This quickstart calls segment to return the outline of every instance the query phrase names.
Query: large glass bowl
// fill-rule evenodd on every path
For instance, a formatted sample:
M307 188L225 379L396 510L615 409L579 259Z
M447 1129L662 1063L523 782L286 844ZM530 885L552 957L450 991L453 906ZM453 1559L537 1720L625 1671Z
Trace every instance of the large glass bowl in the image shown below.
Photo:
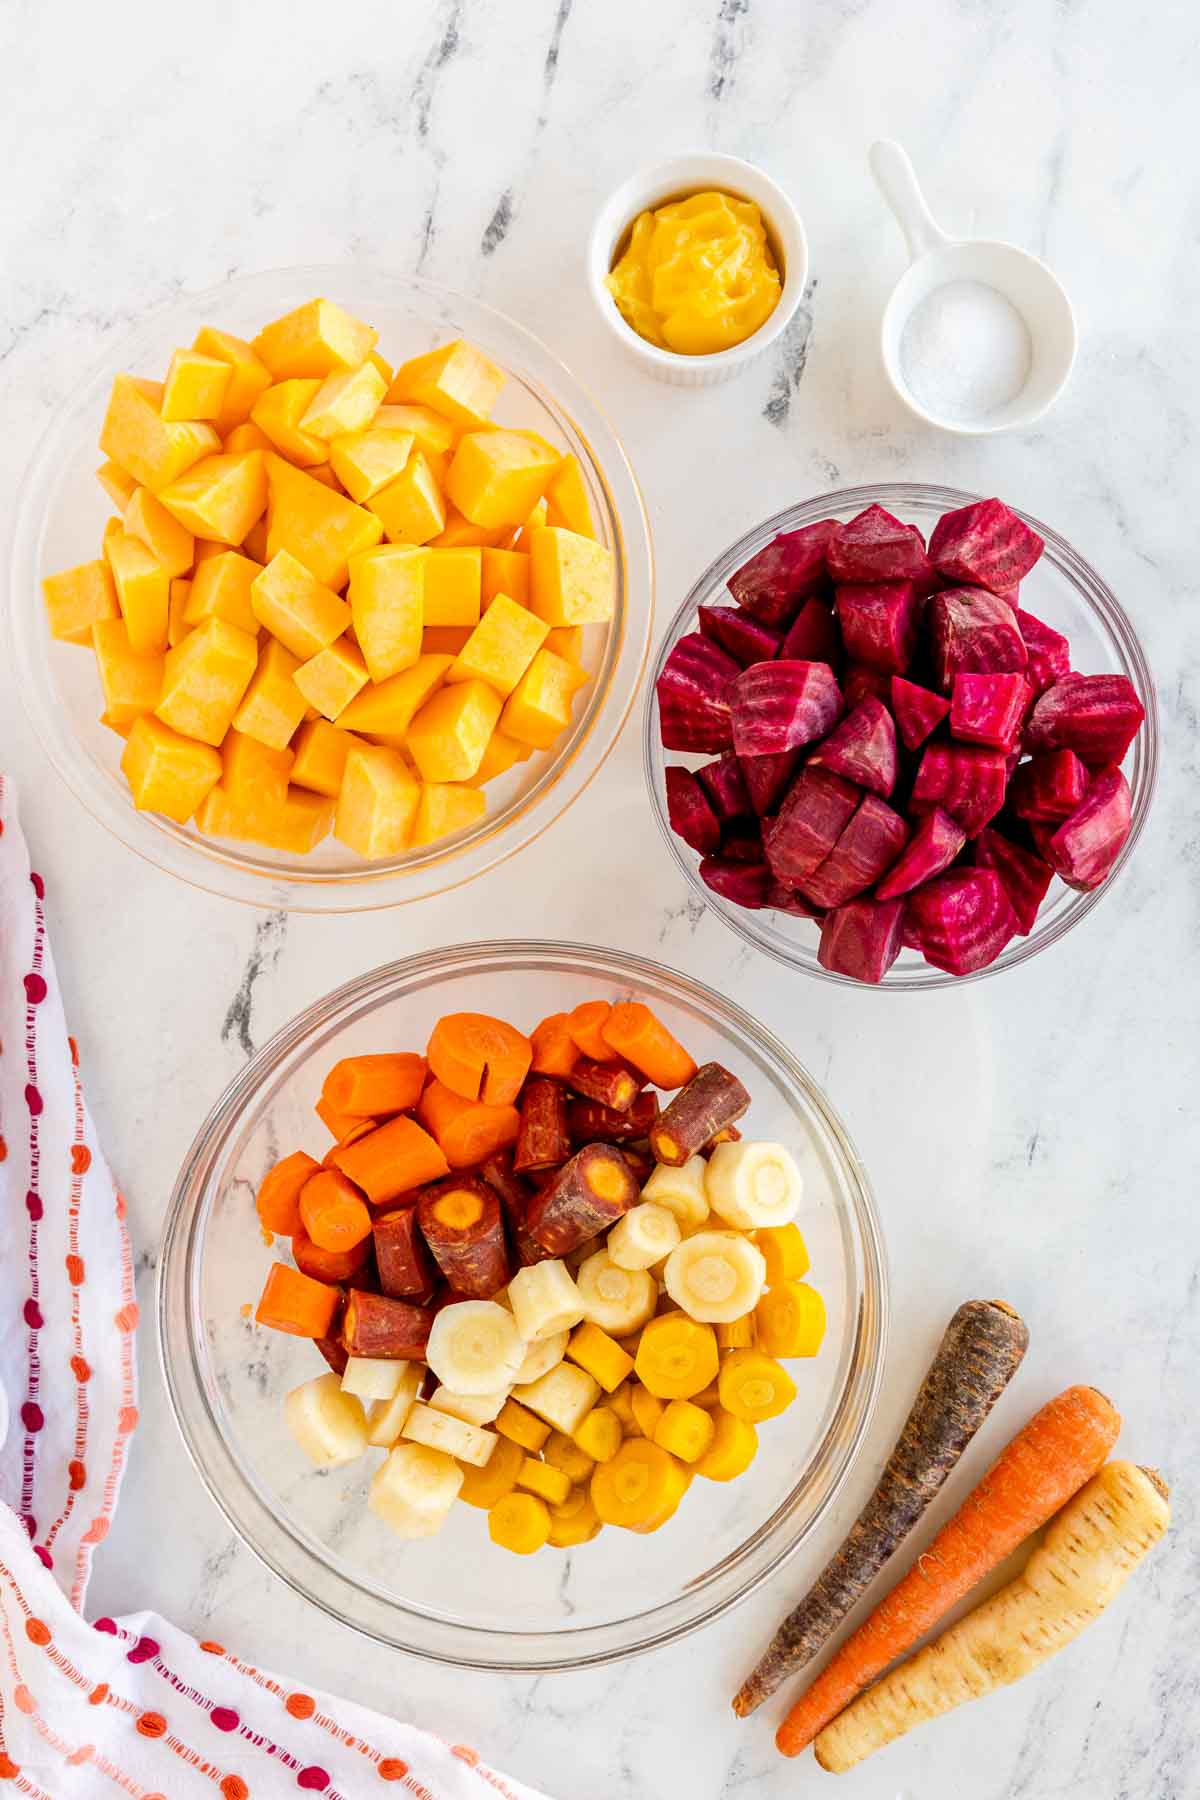
M892 990L941 988L997 974L1020 965L1055 943L1092 911L1115 886L1146 823L1156 779L1159 754L1159 721L1153 678L1134 627L1105 581L1062 536L1033 516L1013 509L1045 539L1045 553L1021 586L1021 606L1070 638L1073 667L1082 673L1119 673L1131 679L1147 715L1123 766L1132 792L1132 828L1107 881L1091 893L1075 892L1055 877L1032 932L1014 938L991 965L960 978L932 967L915 951L904 949L880 985ZM674 645L695 628L698 606L730 604L727 579L775 536L827 518L848 520L874 502L928 534L941 514L981 498L965 491L922 483L896 482L874 484L826 493L777 514L748 531L702 573L675 614L664 637L650 681L644 717L644 766L653 809L674 859L695 895L746 942L810 976L858 988L864 985L853 978L823 969L818 960L819 931L814 922L771 910L747 910L717 895L700 880L697 855L669 827L665 789L666 755L661 744L655 684ZM687 766L698 766L705 758L691 757Z
M633 702L648 656L653 606L653 569L648 528L639 490L617 436L581 384L534 336L483 303L383 270L348 265L303 267L245 276L158 308L110 349L65 403L36 451L17 504L9 604L16 682L39 738L61 776L89 811L130 848L194 885L252 904L315 911L359 910L426 898L477 876L536 837L579 796L612 748ZM331 837L307 858L214 840L156 814L137 813L119 767L123 741L98 721L103 701L90 653L50 639L40 589L42 576L97 556L109 505L95 478L98 438L112 378L120 370L159 376L177 345L188 344L205 322L244 336L306 299L326 293L379 328L382 353L397 360L463 334L498 362L509 375L494 414L498 423L534 429L580 461L599 537L614 551L617 605L612 625L588 627L585 654L592 678L576 699L573 725L556 746L488 785L489 813L475 828L400 857L367 864Z
M202 1127L185 1160L170 1206L161 1264L157 1319L167 1387L186 1445L204 1482L240 1537L289 1585L332 1616L389 1645L460 1666L527 1670L569 1668L621 1657L679 1637L734 1605L801 1545L833 1502L861 1443L880 1383L887 1325L887 1279L879 1226L866 1173L826 1097L782 1043L726 998L653 963L606 950L545 942L498 942L435 951L386 966L337 990L282 1030L240 1073ZM790 1364L800 1395L786 1415L761 1427L759 1454L746 1475L726 1485L696 1479L674 1519L651 1537L610 1529L574 1552L544 1551L519 1563L488 1540L485 1514L461 1504L435 1540L404 1544L366 1509L367 1485L381 1452L334 1473L314 1470L288 1436L281 1408L287 1390L325 1368L309 1343L255 1327L241 1309L255 1300L272 1257L258 1230L253 1195L266 1168L282 1153L303 1145L320 1156L326 1140L311 1111L327 1069L345 1054L424 1045L437 1017L453 1010L483 1010L530 1026L586 997L639 997L655 1008L699 1060L719 1059L746 1083L754 1099L748 1127L795 1148L807 1190L800 1220L830 1318L819 1356Z

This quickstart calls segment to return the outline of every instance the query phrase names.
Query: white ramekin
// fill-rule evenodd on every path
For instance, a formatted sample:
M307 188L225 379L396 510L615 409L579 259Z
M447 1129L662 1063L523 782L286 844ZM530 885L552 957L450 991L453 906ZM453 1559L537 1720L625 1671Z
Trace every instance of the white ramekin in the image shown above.
M723 382L741 371L779 337L794 316L804 294L808 273L808 246L801 218L783 190L762 170L742 159L705 150L672 157L641 170L621 184L602 205L591 230L587 253L587 280L598 314L626 351L646 372L677 386L701 387ZM639 213L678 196L713 188L753 201L759 208L782 265L783 285L780 300L765 323L740 345L708 355L682 355L647 343L628 325L605 285L618 245Z

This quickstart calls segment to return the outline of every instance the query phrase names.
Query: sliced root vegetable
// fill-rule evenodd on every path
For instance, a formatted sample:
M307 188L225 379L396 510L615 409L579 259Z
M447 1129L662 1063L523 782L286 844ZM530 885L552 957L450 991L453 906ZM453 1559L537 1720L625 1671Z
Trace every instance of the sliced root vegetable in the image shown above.
M778 654L784 658L828 663L836 672L845 657L834 610L822 595L814 595L805 601L789 627Z
M666 1206L643 1202L634 1206L610 1231L606 1246L610 1257L618 1267L628 1270L648 1269L668 1256L680 1241L679 1220Z
M829 571L836 582L877 582L927 578L930 564L920 532L913 526L902 522L877 504L873 504L849 521L839 524L831 534L827 545L826 558Z
M780 534L731 576L727 585L736 602L754 617L771 627L786 624L793 618L803 600L821 588L827 581L825 556L829 542L839 528L837 520L824 520L789 533Z
M719 847L721 835L720 823L696 775L681 767L669 766L664 773L669 822L672 830L691 847L703 855L711 853Z
M721 1142L708 1158L705 1182L706 1195L711 1209L724 1223L744 1232L791 1223L803 1199L803 1180L791 1151L781 1144L767 1141Z
M517 1477L524 1460L525 1453L518 1443L509 1438L500 1436L486 1465L481 1468L473 1465L462 1465L463 1481L458 1497L467 1504L487 1510L515 1488Z
M533 1049L529 1039L505 1021L477 1013L444 1014L433 1030L426 1053L430 1071L457 1095L493 1106L511 1105L516 1099L530 1067Z
M619 1149L610 1144L592 1143L580 1150L552 1177L531 1202L525 1225L532 1238L555 1256L563 1256L613 1224L638 1199L638 1183Z
M602 1062L614 1056L602 1034L612 1010L610 1002L600 1000L583 1002L576 1006L568 1016L569 1028L579 1056Z
M270 1268L255 1314L256 1323L293 1335L322 1339L328 1336L341 1306L341 1291L276 1261Z
M435 1282L435 1269L418 1225L416 1206L409 1206L377 1216L373 1222L372 1233L380 1287L388 1297L403 1299L432 1293Z
M782 631L762 623L741 608L699 606L697 610L700 632L745 666L772 659L779 653L783 637Z
M654 1314L658 1293L657 1283L647 1269L629 1270L615 1263L605 1248L592 1253L581 1265L575 1277L584 1312L584 1318L616 1338L639 1330Z
M843 695L848 708L856 707L864 698L876 698L887 704L890 698L890 684L892 677L885 671L861 661L850 661L845 667L842 677Z
M826 736L843 711L842 694L832 670L824 663L778 660L741 671L730 690L733 747L739 756L760 756L793 750Z
M425 1082L426 1068L424 1059L414 1054L397 1053L357 1056L344 1059L333 1066L323 1083L322 1098L337 1112L352 1116L378 1118L409 1110L417 1104Z
M488 1300L509 1281L510 1269L500 1202L494 1190L479 1177L465 1174L424 1190L416 1207L419 1228L440 1270L456 1293L469 1299Z
M813 904L823 909L840 906L874 884L895 862L908 839L909 829L902 817L875 793L866 793L862 798L852 818L839 837L832 851L816 870L798 880L796 884L802 894Z
M716 1337L711 1325L690 1319L679 1310L650 1319L642 1332L635 1360L635 1370L639 1384L660 1400L695 1398L717 1378L720 1361Z
M918 596L912 580L890 580L838 586L836 600L837 617L845 650L852 660L889 675L900 675L910 666L916 646Z
M707 1160L696 1152L681 1164L658 1163L644 1184L641 1193L641 1201L659 1206L673 1213L683 1232L698 1227L708 1218L710 1209L706 1190Z
M717 856L703 858L697 870L703 882L713 893L751 911L768 906L768 894L771 883L771 872L766 862L745 862Z
M533 1383L519 1387L514 1396L518 1403L552 1428L572 1437L584 1419L600 1399L601 1389L594 1377L577 1365L564 1361Z
M357 1459L368 1447L366 1416L360 1400L352 1393L344 1391L336 1374L329 1372L302 1384L288 1394L284 1403L285 1420L296 1442L314 1464L327 1468L341 1467Z
M822 1295L809 1284L798 1280L774 1283L757 1304L754 1317L755 1347L775 1358L809 1358L818 1354L825 1334L826 1310Z
M748 1347L730 1351L722 1359L718 1382L719 1401L723 1409L746 1422L756 1425L785 1411L796 1397L796 1385L776 1359L759 1349Z
M763 836L764 851L774 877L791 888L816 870L832 850L857 809L862 790L827 770L806 768L791 786L775 819L768 821Z
M435 1077L421 1095L418 1115L422 1124L435 1139L452 1169L470 1169L514 1143L519 1133L520 1117L516 1107L509 1104L497 1105L463 1098Z
M1008 603L980 588L960 587L931 594L925 610L933 665L938 684L946 694L952 689L955 675L964 672L996 673L1024 671L1029 656L1015 615Z
M1041 693L1026 724L1024 746L1032 752L1070 748L1092 768L1121 762L1146 715L1132 683L1125 676L1069 674Z
M517 1330L525 1346L557 1338L562 1333L573 1329L584 1317L584 1303L574 1280L562 1260L554 1259L522 1268L513 1277L509 1284L508 1293Z
M259 1219L265 1231L290 1237L298 1231L301 1225L299 1205L301 1191L309 1179L318 1172L320 1165L309 1155L302 1151L297 1151L277 1162L268 1172L258 1190L256 1205Z
M973 855L977 867L991 870L998 876L1016 918L1018 933L1027 934L1036 922L1038 911L1053 879L1053 871L1042 858L1020 847L998 831L987 828L974 840Z
M585 1057L576 1062L567 1083L573 1091L613 1111L624 1113L628 1112L645 1082L618 1061L598 1062ZM610 1056L617 1054L610 1050Z
M629 1141L644 1139L659 1113L658 1097L652 1093L644 1093L637 1096L627 1111L621 1112L593 1100L574 1098L569 1101L567 1112L569 1130L573 1144L580 1146L596 1142L623 1144Z
M356 1396L362 1401L391 1401L400 1390L406 1371L416 1366L389 1359L350 1357L341 1378L342 1390Z
M691 1056L649 1007L640 1002L622 1002L614 1005L601 1033L612 1051L639 1070L648 1082L659 1088L669 1090L683 1086L695 1076L697 1066Z
M524 1357L515 1377L515 1384L526 1385L533 1383L563 1360L570 1340L570 1331L564 1328L546 1337L526 1344Z
M1009 751L1018 742L1023 721L1033 690L1022 674L1010 673L960 673L954 677L950 716L950 732L957 739Z
M334 1165L363 1191L371 1205L382 1206L450 1173L444 1153L433 1138L411 1118L401 1115L365 1135L337 1148L330 1157Z
M885 901L903 895L947 869L966 845L967 834L961 825L938 805L919 820L913 836L899 858L876 888L876 900Z
M924 749L909 801L909 813L919 815L938 805L956 819L970 837L976 836L1000 810L1004 803L1008 772L1003 751L981 746L933 742Z
M340 1286L349 1282L365 1268L371 1253L371 1241L369 1236L347 1250L332 1251L316 1246L301 1228L290 1240L293 1259L297 1268L304 1274L319 1282Z
M606 1394L614 1394L633 1372L634 1359L608 1332L590 1320L586 1320L571 1334L567 1354L571 1360L594 1377Z
M424 1445L473 1466L485 1467L498 1440L496 1435L459 1417L417 1401L410 1408L401 1434L404 1439Z
M1017 587L1043 554L1044 540L998 498L980 500L941 516L929 540L928 555L936 571L947 580L987 589L999 596Z
M514 1316L493 1301L463 1301L446 1306L437 1314L429 1334L425 1360L440 1383L455 1393L467 1395L489 1394L514 1383L525 1356L525 1347Z
M415 1361L394 1364L399 1372L399 1385L390 1400L372 1402L367 1409L368 1442L372 1447L390 1449L397 1443L409 1411L419 1396L425 1376L424 1365Z
M951 705L950 701L928 689L899 676L892 676L889 695L892 711L900 738L906 748L916 750L949 714Z
M754 810L741 765L735 753L728 751L722 756L704 765L696 771L696 775L718 820L722 823L748 817Z
M597 1513L603 1523L643 1533L656 1530L673 1515L686 1489L688 1479L681 1464L660 1446L643 1438L625 1441L612 1459L597 1468L591 1479L590 1496Z
M1016 816L1034 822L1060 822L1070 816L1085 798L1091 780L1087 767L1072 749L1041 752L1018 766L1011 780L1007 802Z
M351 1357L390 1358L405 1360L419 1360L424 1358L435 1315L432 1309L355 1288L348 1295L342 1321L342 1340Z
M1036 692L1040 693L1070 673L1070 646L1067 638L1030 613L1018 609L1016 617L1028 654L1027 677Z
M895 787L898 770L896 731L891 714L881 700L868 696L850 711L809 757L806 767L821 767L886 799Z
M823 968L868 983L879 983L895 961L902 946L904 904L902 900L878 901L858 897L823 915L818 960Z
M717 1062L704 1064L657 1118L649 1133L651 1148L659 1163L681 1168L725 1128L736 1123L750 1108L750 1096L739 1079Z
M299 1207L301 1224L307 1236L319 1249L335 1252L349 1251L371 1236L371 1216L360 1190L338 1169L324 1169L309 1179L301 1193Z
M568 1119L566 1094L560 1082L544 1078L534 1078L527 1081L521 1095L519 1128L513 1156L513 1169L517 1174L556 1168L569 1158L572 1148Z
M699 1232L680 1243L667 1257L664 1273L665 1290L688 1317L706 1324L730 1323L752 1311L762 1295L766 1280L765 1262L759 1249L746 1236L714 1230Z
M672 650L656 683L661 740L665 748L687 752L721 751L733 743L730 704L731 687L741 671L741 664L699 632L683 636Z
M563 1012L549 1016L540 1022L531 1035L532 1056L531 1072L563 1079L569 1072L580 1053L571 1034L568 1015Z
M948 873L930 880L907 897L906 918L927 961L955 975L968 974L991 964L1018 930L1018 921L999 875L992 869L979 868Z
M738 760L755 817L760 820L773 811L783 797L803 757L803 749L798 747L778 752L740 756ZM727 832L723 829L723 845L727 840Z
M433 1536L441 1529L463 1484L462 1469L442 1451L407 1442L394 1448L372 1478L368 1495L368 1508L401 1537L415 1539Z
M545 1501L532 1493L511 1491L489 1508L488 1529L491 1542L516 1554L532 1554L549 1542L551 1527L550 1511Z
M1108 876L1131 830L1132 796L1127 782L1119 767L1102 768L1094 777L1083 801L1057 829L1034 828L1045 858L1057 874L1071 887L1086 892L1100 885ZM1040 832L1049 832L1043 840Z

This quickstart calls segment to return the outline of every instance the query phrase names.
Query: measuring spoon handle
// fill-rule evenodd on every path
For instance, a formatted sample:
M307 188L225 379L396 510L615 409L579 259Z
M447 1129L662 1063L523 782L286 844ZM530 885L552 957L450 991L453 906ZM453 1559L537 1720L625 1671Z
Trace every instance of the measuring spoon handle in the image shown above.
M936 223L923 196L911 161L902 146L894 140L886 139L874 142L869 151L869 164L877 184L905 237L910 257L913 262L929 251L953 241Z

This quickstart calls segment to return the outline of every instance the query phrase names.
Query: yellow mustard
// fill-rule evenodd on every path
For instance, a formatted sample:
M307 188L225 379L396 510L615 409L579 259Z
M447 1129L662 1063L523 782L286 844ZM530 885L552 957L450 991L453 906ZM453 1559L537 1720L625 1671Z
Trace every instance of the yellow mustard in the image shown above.
M704 191L640 214L633 224L628 244L607 278L607 286L630 327L653 345L684 355L704 355L728 349L750 337L767 319L780 299L781 282L758 206L720 191Z

